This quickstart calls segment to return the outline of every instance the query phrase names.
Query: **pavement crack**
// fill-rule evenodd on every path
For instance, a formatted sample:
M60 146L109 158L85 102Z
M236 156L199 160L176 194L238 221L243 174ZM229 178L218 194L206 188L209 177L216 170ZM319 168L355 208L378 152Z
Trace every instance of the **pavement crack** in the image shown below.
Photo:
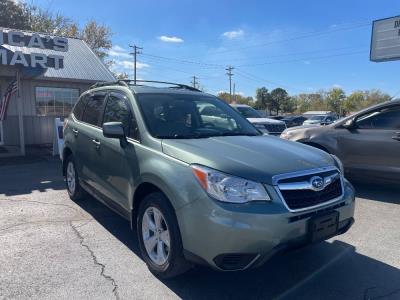
M79 208L68 205L67 204L55 203L44 202L31 200L24 198L11 199L9 198L0 198L0 201L19 202L24 202L40 204L46 205L59 206L65 207L76 211L82 214L81 210Z
M48 224L52 224L68 222L72 222L85 221L89 220L89 222L93 220L94 219L88 219L84 218L86 219L65 220L41 220L37 221L25 222L14 224L7 227L1 228L0 227L0 232L6 231L13 228L25 225L32 224L44 224L42 223Z
M87 250L90 254L95 265L100 266L101 270L100 276L104 277L104 278L112 284L113 288L112 292L117 300L121 299L120 298L117 290L118 286L114 278L109 275L105 274L105 268L106 266L102 263L98 261L97 257L92 249L88 245L84 243L84 238L80 232L78 231L77 227L72 224L72 222L70 222L71 227L76 235L80 241L80 245L85 248L87 249Z

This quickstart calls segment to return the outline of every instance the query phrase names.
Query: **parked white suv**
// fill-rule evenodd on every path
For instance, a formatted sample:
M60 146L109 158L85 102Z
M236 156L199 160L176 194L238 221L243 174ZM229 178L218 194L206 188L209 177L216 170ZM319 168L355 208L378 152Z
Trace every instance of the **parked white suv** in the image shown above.
M258 129L262 132L273 135L280 135L286 128L285 122L268 118L263 117L258 111L247 105L241 104L231 104L231 106L241 113L250 122Z

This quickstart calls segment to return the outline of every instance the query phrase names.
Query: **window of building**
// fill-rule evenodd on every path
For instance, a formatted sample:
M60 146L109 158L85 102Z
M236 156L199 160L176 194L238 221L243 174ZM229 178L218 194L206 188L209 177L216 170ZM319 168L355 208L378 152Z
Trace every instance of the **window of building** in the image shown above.
M79 89L62 88L46 87L35 87L36 105L37 116L52 116L63 117L68 116L77 100L79 97Z

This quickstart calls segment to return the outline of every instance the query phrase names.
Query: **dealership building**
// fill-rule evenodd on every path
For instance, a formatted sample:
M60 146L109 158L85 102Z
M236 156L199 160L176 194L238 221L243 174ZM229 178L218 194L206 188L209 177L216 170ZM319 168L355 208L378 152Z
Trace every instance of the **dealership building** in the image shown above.
M55 36L39 33L0 28L0 107L5 112L0 120L0 156L25 155L26 146L52 145L54 139L55 129L55 118L63 118L67 116L81 93L85 91L95 82L116 80L114 76L84 41L80 39Z

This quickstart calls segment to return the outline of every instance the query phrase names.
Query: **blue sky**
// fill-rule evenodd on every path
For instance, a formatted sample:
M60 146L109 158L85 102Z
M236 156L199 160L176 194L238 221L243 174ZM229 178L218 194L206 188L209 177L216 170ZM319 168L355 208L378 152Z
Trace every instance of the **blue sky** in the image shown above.
M145 79L177 81L189 84L193 75L198 75L201 86L211 93L230 90L225 66L232 65L237 92L253 97L256 87L265 86L270 89L283 86L292 94L315 91L340 86L347 92L360 89L378 88L392 95L400 92L400 79L397 75L400 65L399 61L375 63L369 61L369 49L372 20L400 15L400 2L384 0L310 1L290 0L270 1L209 1L147 0L143 1L121 0L107 1L85 0L34 0L37 5L60 12L82 24L92 19L109 26L113 32L113 48L109 55L116 61L115 68L119 71L132 72L132 59L128 53L130 43L143 47L143 55L139 56L138 77Z

